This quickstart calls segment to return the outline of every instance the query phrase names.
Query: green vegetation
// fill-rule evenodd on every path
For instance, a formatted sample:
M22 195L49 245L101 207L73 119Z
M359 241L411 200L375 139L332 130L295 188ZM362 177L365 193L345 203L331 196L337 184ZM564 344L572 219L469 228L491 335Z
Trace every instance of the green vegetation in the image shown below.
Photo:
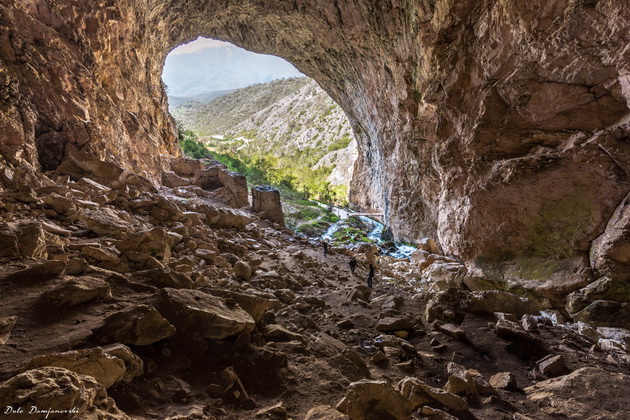
M347 243L351 244L358 243L375 243L377 242L367 237L366 231L361 229L350 226L343 226L335 232L332 236L335 241L343 243Z
M312 221L314 222L304 223L300 225L296 228L296 233L301 233L307 236L312 237L318 237L324 234L330 226L330 224L322 221Z
M314 169L309 165L309 159L303 159L295 155L278 157L270 154L261 155L244 148L240 150L231 147L223 153L214 153L214 158L229 168L246 176L249 182L256 185L260 184L271 185L277 188L283 197L290 200L313 199L342 206L347 204L347 186L340 186L332 185L326 180L332 169L324 166Z
M203 143L199 141L198 136L191 130L185 129L180 121L175 120L178 133L178 142L185 156L200 159L209 157L210 155L209 151Z

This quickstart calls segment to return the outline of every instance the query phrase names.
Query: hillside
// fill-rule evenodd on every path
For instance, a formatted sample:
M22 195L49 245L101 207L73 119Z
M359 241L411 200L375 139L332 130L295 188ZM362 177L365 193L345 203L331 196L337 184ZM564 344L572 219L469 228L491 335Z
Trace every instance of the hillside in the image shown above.
M265 159L273 165L288 170L294 177L323 176L330 185L347 187L352 176L352 170L357 154L356 142L345 113L313 80L303 77L273 81L268 83L255 85L226 94L206 104L187 102L174 110L173 115L188 128L199 134L202 140L215 152L226 153L241 159ZM301 171L298 167L307 167L314 173Z
M189 101L196 102L204 104L209 102L219 97L229 93L235 89L229 89L225 90L214 91L205 93L196 94L191 96L177 96L169 94L168 99L169 105L169 109L173 110Z

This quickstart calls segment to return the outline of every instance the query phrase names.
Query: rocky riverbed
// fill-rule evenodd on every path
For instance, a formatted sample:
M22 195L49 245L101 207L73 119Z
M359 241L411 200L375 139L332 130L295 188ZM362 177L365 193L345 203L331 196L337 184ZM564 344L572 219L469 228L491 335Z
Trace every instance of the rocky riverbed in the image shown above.
M117 166L80 156L45 174L0 165L0 405L9 418L104 419L426 419L474 419L629 418L627 391L630 387L629 333L624 329L590 327L584 323L571 323L545 301L533 301L501 290L469 291L466 266L441 254L428 240L410 261L381 256L373 289L365 286L367 256L358 249L332 248L325 257L320 246L260 217L242 205L242 180L219 167L203 167L197 161L174 159L158 186ZM353 254L360 262L354 276L347 265ZM28 414L34 405L40 413Z

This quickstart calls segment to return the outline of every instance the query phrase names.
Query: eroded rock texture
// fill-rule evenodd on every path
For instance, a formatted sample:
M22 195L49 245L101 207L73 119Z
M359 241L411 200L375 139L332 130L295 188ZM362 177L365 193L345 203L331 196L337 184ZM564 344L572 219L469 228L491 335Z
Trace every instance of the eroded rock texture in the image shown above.
M619 206L630 190L630 154L628 112L630 93L628 34L630 11L623 2L608 0L499 1L459 0L318 1L240 0L214 1L152 0L140 3L127 0L83 1L10 0L0 7L0 63L2 154L13 165L36 161L44 170L56 167L70 149L80 148L155 179L161 166L160 154L178 154L159 76L166 54L177 45L201 35L230 41L251 50L283 56L316 81L347 111L359 141L360 155L356 165L352 199L361 206L383 210L395 236L402 238L437 237L443 249L500 278L513 276L541 282L559 280L552 275L562 270L564 285L555 292L565 294L593 280L588 253L591 241L599 237L593 256L597 274L614 275L628 266L626 207ZM508 260L500 271L487 271Z

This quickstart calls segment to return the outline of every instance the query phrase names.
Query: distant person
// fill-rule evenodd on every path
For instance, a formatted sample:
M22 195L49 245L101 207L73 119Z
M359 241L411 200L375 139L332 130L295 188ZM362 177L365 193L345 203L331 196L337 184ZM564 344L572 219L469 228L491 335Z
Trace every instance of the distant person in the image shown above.
M355 257L352 257L350 261L349 262L349 266L352 274L353 274L354 276L357 265L357 261Z
M375 271L374 265L370 263L369 267L369 271L368 275L367 280L368 287L372 288L372 282L374 277Z
M323 254L326 258L328 251L328 245L327 241L324 241L323 244Z

